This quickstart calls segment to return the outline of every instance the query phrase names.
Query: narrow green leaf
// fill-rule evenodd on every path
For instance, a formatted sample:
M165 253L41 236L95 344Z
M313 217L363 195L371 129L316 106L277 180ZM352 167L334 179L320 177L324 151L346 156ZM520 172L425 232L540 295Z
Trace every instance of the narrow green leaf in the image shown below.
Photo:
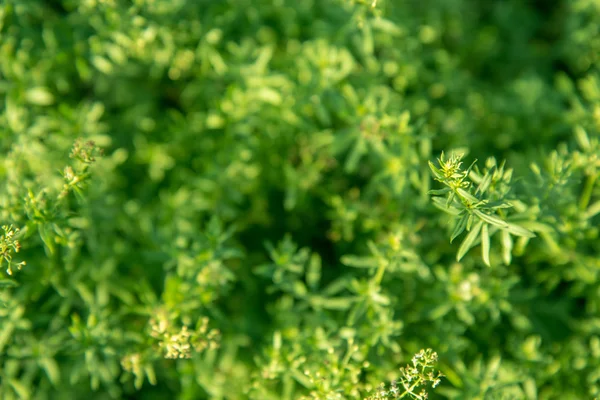
M457 372L453 370L451 366L446 364L443 370L445 375L445 379L446 379L453 385L458 388L463 388L464 386L462 374ZM457 389L456 394L458 395L455 397L458 397L460 393Z
M349 308L356 301L357 297L351 296L347 297L343 297L324 299L320 304L323 308L333 310L345 310Z
M56 386L60 380L60 371L58 365L54 359L49 357L45 357L40 360L39 363L42 368L46 373L51 383Z
M341 278L336 280L331 283L324 289L322 293L329 296L339 293L348 288L349 284L348 279Z
M51 254L53 254L55 250L52 233L51 231L50 224L45 223L40 225L39 226L39 233L42 240L46 246L46 247L50 253Z
M113 70L113 65L106 58L99 56L93 56L91 60L92 64L101 72L105 74L110 74Z
M489 254L490 252L490 238L488 230L488 225L484 223L481 230L482 258L484 262L487 266L490 266Z
M584 214L584 219L589 219L595 216L600 213L600 201L596 201L596 202L590 205Z
M405 31L400 27L403 25L398 25L391 20L379 17L375 19L374 18L372 24L371 22L373 28L391 36L397 36L401 35Z
M297 369L291 369L290 373L297 382L301 385L306 388L312 388L314 384L313 383L309 378Z
M512 253L513 243L512 238L507 230L503 230L501 231L501 235L503 250L503 260L506 265L510 265L512 258Z
M294 294L298 297L304 297L308 292L308 291L304 282L298 280L298 281L293 282L290 286L291 286Z
M306 280L308 285L312 290L317 288L321 278L322 265L320 256L315 253L311 255L311 258L307 268L306 276Z
M479 210L475 209L474 208L473 213L482 220L492 225L497 226L501 228L507 228L509 224L505 221L498 217L494 215L487 214Z
M574 128L574 132L576 140L582 150L586 151L590 151L591 146L588 134L587 133L584 128L578 125Z
M479 185L482 181L484 177L481 175L480 175L479 171L471 170L468 175L472 182L473 182Z
M451 303L443 303L436 307L428 313L428 318L434 320L441 318L446 315L446 314L452 310L453 306Z
M24 110L21 106L21 104L16 102L11 96L7 96L5 102L5 112L6 118L8 125L14 132L18 132L25 129L24 118L23 119Z
M358 320L362 317L367 310L367 306L365 302L364 301L359 303L355 304L351 311L350 311L347 322L347 326L351 326Z
M521 221L520 226L533 232L546 233L554 233L555 231L553 227L547 224L541 222L535 221Z
M152 385L156 385L157 383L156 375L152 364L148 364L144 366L144 371L147 377L150 384Z
M347 158L346 162L344 166L344 170L349 173L354 172L358 166L360 159L366 154L368 149L366 141L361 136L356 142L350 153Z
M9 340L15 328L15 324L11 321L6 322L5 320L2 325L2 329L0 329L0 354L4 354L3 351Z
M378 264L377 259L373 257L362 257L351 255L343 255L340 260L343 265L355 268L375 268Z
M496 168L495 166L489 170L483 178L476 190L475 193L478 194L478 193L482 194L486 192L490 185L492 180L493 174Z
M16 281L9 279L0 279L0 288L15 287L19 286L17 281Z
M537 237L534 233L527 229L515 224L509 223L507 225L504 229L508 230L511 234L518 236L530 238Z
M467 228L466 226L467 231L471 231L473 224L474 220L473 214L469 214L469 216L467 222Z
M54 103L54 97L47 87L36 87L28 90L25 94L26 100L30 103L35 105L46 106L50 105Z
M505 209L514 207L511 204L500 201L493 201L495 202L490 202L486 203L486 208L493 209L493 210L498 209Z
M434 197L433 196L432 201L436 207L445 212L452 215L457 216L460 214L460 210L456 208L451 206L447 206L446 201L443 199L439 197Z
M430 195L434 195L439 196L447 194L451 189L447 187L446 188L435 190L429 190L427 193Z
M144 377L142 374L136 374L135 377L134 383L134 387L138 390L140 390L141 389L143 385Z
M499 370L501 362L501 357L498 355L496 355L492 357L488 363L486 372L485 374L486 380L490 380L494 378L496 375L498 370Z
M525 394L527 399L536 400L538 399L537 386L536 382L534 378L528 377L523 384Z
M461 188L458 188L457 191L458 195L460 196L471 203L478 203L479 201L479 199L478 199L465 190Z
M84 301L86 304L90 305L94 304L95 300L93 295L91 291L81 282L78 282L74 284L74 289L75 287L76 291Z
M29 399L31 397L31 393L28 387L24 384L16 380L12 379L9 382L15 392L16 392L20 399L25 400Z
M465 323L466 325L471 326L469 325L474 325L476 320L475 317L471 311L466 307L464 303L458 303L455 309L458 319Z
M464 256L475 244L475 242L483 225L483 221L478 221L473 227L472 229L463 241L458 251L457 256L457 261L460 261Z
M454 239L462 233L465 229L467 225L467 222L469 218L470 214L464 214L456 223L455 227L453 231L450 239L450 243L452 243Z
M450 192L450 193L447 199L445 204L447 208L450 207L450 206L455 199L456 196L454 192Z
M373 256L378 257L382 257L382 255L381 253L374 242L371 240L370 239L367 243L367 246L371 252Z
M436 179L440 181L444 181L445 179L445 178L442 172L430 161L428 161L429 166L432 172Z

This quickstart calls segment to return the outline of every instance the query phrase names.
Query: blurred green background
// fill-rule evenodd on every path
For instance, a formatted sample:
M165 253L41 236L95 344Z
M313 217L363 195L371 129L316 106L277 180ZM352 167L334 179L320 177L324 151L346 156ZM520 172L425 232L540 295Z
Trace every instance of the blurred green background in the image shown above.
M0 399L164 399L365 399L384 381L387 386L420 349L433 348L440 358L435 368L445 375L439 387L428 389L430 398L467 399L591 399L600 394L600 264L598 168L600 164L600 2L594 0L113 0L0 0L0 159L2 224L18 226L19 254L10 249L8 230L2 237L3 270L10 260L28 262L21 270L0 280ZM466 165L492 157L514 170L506 194L538 237L516 241L510 262L503 262L500 238L492 237L490 267L483 265L478 246L457 262L458 240L450 244L451 218L434 206L427 191L438 188L427 165L444 151L464 153Z

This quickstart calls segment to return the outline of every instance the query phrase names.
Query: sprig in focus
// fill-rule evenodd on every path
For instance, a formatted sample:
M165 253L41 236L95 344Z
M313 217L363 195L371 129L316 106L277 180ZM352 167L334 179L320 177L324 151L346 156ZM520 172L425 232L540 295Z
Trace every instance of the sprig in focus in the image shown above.
M474 246L481 242L482 258L485 264L490 266L490 239L496 232L500 231L504 250L503 257L506 264L510 263L511 258L512 242L511 235L527 238L535 237L534 233L514 221L518 215L509 216L506 210L514 207L519 201L509 197L511 186L512 170L505 168L504 164L497 165L495 158L489 158L486 162L486 167L482 172L477 169L474 161L466 170L462 170L462 155L453 154L448 158L442 153L438 160L439 168L429 161L429 165L435 179L446 186L442 189L429 191L433 196L434 205L454 217L455 222L450 242L465 231L469 232L461 244L457 253L458 262ZM524 205L518 209L525 209Z
M401 376L397 381L393 381L387 389L384 383L379 386L374 395L367 398L366 400L378 400L401 399L406 397L419 400L423 400L429 398L426 388L429 383L433 389L440 383L443 376L441 372L435 370L434 366L438 359L438 354L431 349L425 349L414 355L412 359L412 363L400 368Z
M1 229L5 232L0 238L0 253L1 251L0 265L6 261L8 265L7 270L8 275L12 275L13 271L12 266L16 265L19 270L27 263L24 261L14 263L12 257L13 252L18 253L21 247L20 243L15 237L19 234L20 230L17 228L13 228L12 224L10 226L4 225Z

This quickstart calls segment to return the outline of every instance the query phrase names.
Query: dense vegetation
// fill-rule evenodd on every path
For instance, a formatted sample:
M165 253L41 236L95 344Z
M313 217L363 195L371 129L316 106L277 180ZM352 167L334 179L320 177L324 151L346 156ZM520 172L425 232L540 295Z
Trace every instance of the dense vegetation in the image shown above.
M0 277L0 399L362 399L429 398L452 399L592 399L600 393L600 3L595 0L375 0L0 0L0 210L2 271Z

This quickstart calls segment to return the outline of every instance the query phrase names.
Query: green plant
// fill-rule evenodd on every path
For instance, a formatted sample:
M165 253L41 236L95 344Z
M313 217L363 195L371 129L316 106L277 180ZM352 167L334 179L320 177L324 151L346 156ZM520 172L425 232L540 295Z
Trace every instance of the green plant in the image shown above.
M6 272L10 275L13 275L12 265L13 267L12 253L18 253L21 247L20 242L15 238L19 235L20 231L18 228L13 228L13 226L8 226L4 225L2 228L4 233L0 239L0 251L2 255L2 260L0 260L1 263L7 262L7 268ZM25 260L20 262L16 263L16 267L20 270L26 264ZM10 282L8 279L2 282Z
M383 383L379 386L375 395L368 397L367 400L391 399L400 399L407 396L419 400L429 398L426 389L420 389L428 383L434 388L441 382L442 374L433 370L434 365L437 360L437 354L430 349L426 350L422 350L412 358L412 365L401 368L401 378L397 381L392 381L388 389Z
M0 5L0 222L0 398L10 400L138 398L295 400L389 398L575 400L600 396L600 299L600 187L598 183L600 147L599 7L591 0L549 2L452 0L395 1L391 0L134 0L4 0Z
M465 229L469 232L459 247L457 255L457 261L461 260L464 256L477 242L481 243L483 261L486 265L490 266L490 239L496 232L501 231L503 250L503 259L506 264L510 264L513 242L511 235L526 238L536 237L532 232L511 221L519 218L518 210L523 214L526 209L524 204L516 199L509 200L510 182L512 175L512 170L505 170L504 165L497 166L495 160L491 157L486 163L486 169L482 172L472 169L474 164L463 172L461 168L461 156L452 155L447 161L442 153L439 162L440 168L435 167L430 161L429 165L435 178L447 187L440 190L429 191L435 196L448 195L445 202L438 197L433 198L434 204L456 218L450 241L463 233ZM509 219L505 210L513 207L517 208L517 213ZM473 190L475 182L478 186Z

